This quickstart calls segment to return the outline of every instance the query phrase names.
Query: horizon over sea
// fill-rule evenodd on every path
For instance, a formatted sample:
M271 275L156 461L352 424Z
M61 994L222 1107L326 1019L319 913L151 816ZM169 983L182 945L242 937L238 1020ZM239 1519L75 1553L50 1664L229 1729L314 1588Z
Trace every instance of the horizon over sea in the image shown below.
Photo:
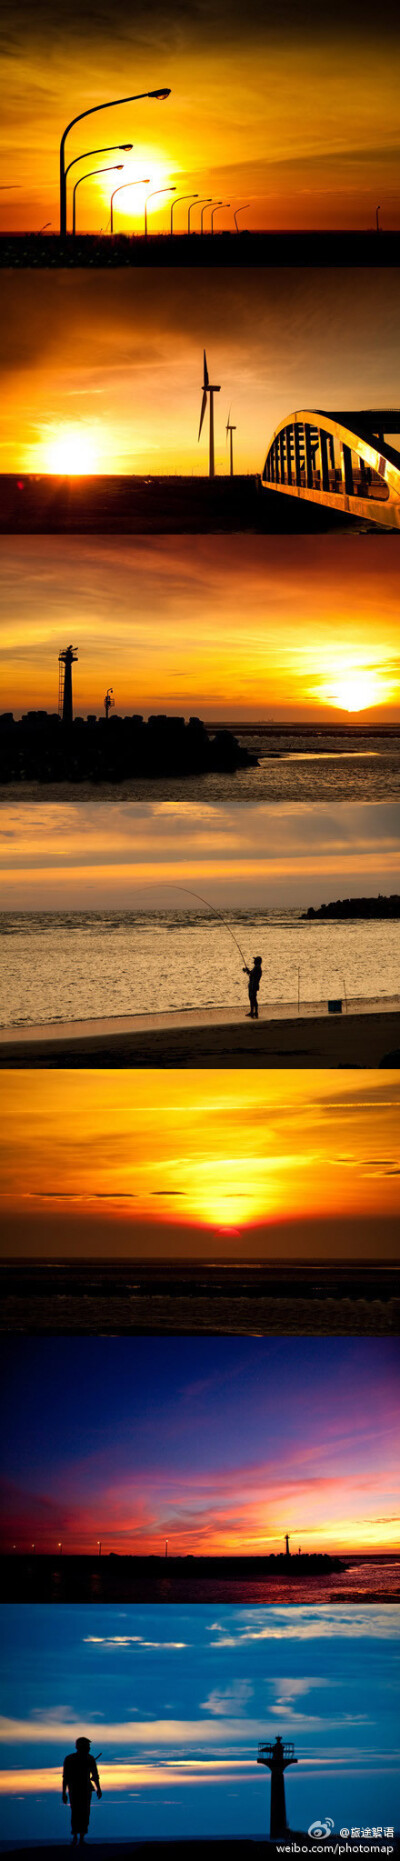
M206 728L212 733L229 728L238 738L241 746L259 759L257 767L226 774L218 773L187 777L131 778L123 782L4 783L1 795L5 801L46 797L46 801L122 799L147 802L161 797L171 801L238 802L248 803L267 802L373 802L396 800L400 794L400 726L313 724L278 725L260 721L206 720Z
M259 999L261 1013L282 1016L299 1012L314 1014L326 1012L329 997L340 996L353 1012L399 1005L399 922L386 920L302 921L302 907L235 911L221 917L212 910L0 912L0 1028L34 1027L105 1018L109 1023L121 1017L191 1011L226 1010L247 1015L248 1001L242 955L250 966L256 951L263 956L263 975Z

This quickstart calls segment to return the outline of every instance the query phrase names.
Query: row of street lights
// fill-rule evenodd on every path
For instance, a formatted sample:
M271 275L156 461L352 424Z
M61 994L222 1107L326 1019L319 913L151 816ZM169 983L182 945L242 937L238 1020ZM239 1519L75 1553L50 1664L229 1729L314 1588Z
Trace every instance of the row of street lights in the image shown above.
M213 201L212 197L201 198L196 194L187 196L179 196L171 203L170 218L170 235L173 236L174 227L173 222L174 207L185 201L189 201L187 220L187 233L191 233L191 215L196 206L200 206L201 233L204 233L204 215L209 205L211 209L211 233L214 233L214 220L216 213L230 206L230 201ZM98 175L122 171L124 165L120 163L87 172L78 178L73 190L73 207L72 226L73 236L76 236L76 197L79 186L85 181ZM110 198L110 234L114 236L114 202L117 195L129 188L148 185L149 176L119 184L113 191ZM148 238L148 201L165 194L176 193L176 187L166 187L150 191L145 197L144 210L144 237ZM245 206L240 206L234 212L236 231L238 231L237 214L245 210Z
M80 121L101 110L146 99L165 100L172 94L168 88L162 88L131 97L109 101L81 113L70 121L63 133L60 146L60 237L65 237L67 233L67 182L71 169L81 161L101 154L114 152L123 153L131 152L134 146L131 142L123 145L110 145L85 152L75 157L65 166L66 141L71 129ZM211 230L213 234L215 214L231 203L222 201L213 201L212 197L205 198L195 194L177 197L171 204L170 223L170 234L173 235L173 219L174 207L185 201L189 202L187 220L187 232L191 233L191 214L198 204L201 208L201 232L204 232L204 216L207 206L211 206ZM76 235L76 200L78 188L84 181L101 174L122 171L124 164L119 163L89 171L79 177L73 188L73 204L72 231ZM140 181L130 181L120 185L112 191L110 206L110 224L111 236L114 231L114 198L123 189L140 185L147 186L149 181L147 176ZM163 194L176 194L176 187L166 187L151 191L145 198L144 217L144 237L148 237L148 200ZM246 210L247 203L234 210L235 229L239 232L237 215Z

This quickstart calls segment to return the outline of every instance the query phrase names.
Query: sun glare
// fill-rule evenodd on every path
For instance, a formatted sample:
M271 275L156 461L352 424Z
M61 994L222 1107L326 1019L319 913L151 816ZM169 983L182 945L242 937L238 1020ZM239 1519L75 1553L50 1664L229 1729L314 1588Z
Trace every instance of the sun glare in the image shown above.
M350 664L332 677L332 682L321 685L319 689L319 698L333 707L354 714L386 704L394 697L396 688L394 683L388 676L372 667Z
M90 433L81 428L66 427L50 436L43 442L44 460L44 469L52 474L70 476L91 474L97 470L97 460L95 443Z

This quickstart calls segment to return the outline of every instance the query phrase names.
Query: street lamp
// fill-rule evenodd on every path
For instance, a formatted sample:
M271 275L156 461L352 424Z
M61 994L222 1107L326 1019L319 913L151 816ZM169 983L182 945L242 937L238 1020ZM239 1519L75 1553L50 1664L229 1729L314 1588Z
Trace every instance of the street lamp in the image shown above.
M65 171L65 183L67 186L67 178L73 166L84 160L88 159L101 153L116 152L132 152L134 144L127 144L125 145L112 145L83 152L69 163Z
M175 206L185 201L191 201L193 205L198 198L198 194L193 195L183 196L178 196L175 202L171 202L171 216L170 227L171 237L173 234L173 214Z
M147 211L147 205L149 199L168 192L176 192L176 188L165 187L157 190L152 190L150 194L146 196L145 203L144 226L144 234L147 239L148 234Z
M75 236L76 228L76 195L78 187L88 178L92 178L96 175L106 173L112 171L122 171L124 164L114 164L98 170L90 171L79 178L74 186L73 193L73 236Z
M113 203L116 194L125 189L138 185L148 185L150 177L146 177L141 179L120 185L113 191L110 201L110 233L113 237L114 224L113 213Z
M66 236L67 226L66 222L67 216L65 160L65 148L67 137L71 129L80 121L87 117L104 109L121 105L129 102L147 99L165 100L171 93L169 88L161 88L150 92L137 94L133 96L110 100L82 112L69 122L63 133L60 144L60 234L62 238Z
M190 219L193 208L197 201L198 204L201 205L201 201L204 197L195 196L192 204L188 210L188 233L190 234L191 230ZM208 202L205 204L209 204L209 200Z
M250 203L245 203L238 207L234 212L234 217L235 223L236 231L238 234L240 230L237 224L237 215L241 212L246 211Z
M201 235L204 231L204 214L206 210L207 205L212 203L212 197L210 197L204 201L202 208L200 217L201 221Z
M216 212L222 208L230 206L230 202L217 202L212 209L211 214L211 232L214 233L214 216Z

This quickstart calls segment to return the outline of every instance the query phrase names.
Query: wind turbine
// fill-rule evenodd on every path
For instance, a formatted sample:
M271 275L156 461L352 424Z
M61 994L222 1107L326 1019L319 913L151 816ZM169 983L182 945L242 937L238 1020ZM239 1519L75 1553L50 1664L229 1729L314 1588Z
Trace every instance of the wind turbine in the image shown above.
M210 383L208 372L206 354L204 349L204 369L203 392L198 439L200 440L202 428L207 406L207 396L209 396L209 413L210 417L209 434L209 476L212 480L215 475L214 428L214 394L220 391L220 386Z
M233 434L236 430L236 426L232 425L230 421L230 409L229 412L226 428L226 435L227 439L229 434L230 441L230 475L232 478L234 474L233 461Z

